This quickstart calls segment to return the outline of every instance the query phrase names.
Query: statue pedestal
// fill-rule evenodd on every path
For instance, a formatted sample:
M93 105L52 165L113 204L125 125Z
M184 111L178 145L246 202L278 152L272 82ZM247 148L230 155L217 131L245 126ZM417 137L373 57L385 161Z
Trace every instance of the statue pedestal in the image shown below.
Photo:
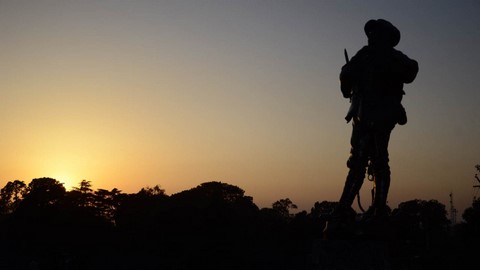
M392 269L388 246L386 242L381 240L355 239L340 240L334 239L332 240L316 240L313 242L312 253L312 259L313 269L318 270L346 270L353 269L357 270L368 269Z

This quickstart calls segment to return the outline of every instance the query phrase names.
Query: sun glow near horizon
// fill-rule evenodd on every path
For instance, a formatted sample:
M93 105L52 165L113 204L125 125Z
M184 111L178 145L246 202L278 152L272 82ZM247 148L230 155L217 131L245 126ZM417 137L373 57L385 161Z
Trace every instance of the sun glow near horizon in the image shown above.
M67 161L60 161L49 166L45 167L42 171L43 171L43 177L52 178L63 184L63 185L67 191L71 191L74 187L78 187L80 182L83 180L89 180L80 177L81 173L75 165L74 163Z
M392 175L392 200L402 201L416 197L427 198L444 194L444 202L448 202L448 194L452 189L456 198L470 202L472 164L478 163L480 125L476 125L480 110L474 110L480 98L471 70L478 70L478 35L474 35L478 21L478 5L470 3L401 3L394 4L368 0L360 5L325 1L258 3L251 1L205 1L200 5L195 1L140 1L3 1L0 5L0 33L2 37L0 63L0 186L18 178L27 184L34 178L51 177L64 184L67 190L78 186L82 180L92 181L93 190L118 188L126 193L138 192L142 187L160 185L169 195L214 180L239 186L256 200L267 206L278 199L286 197L308 209L316 200L337 200L345 180L351 128L343 119L349 103L341 97L337 75L345 61L343 51L346 46L351 56L366 43L362 25L367 19L383 17L392 21L403 32L399 48L419 61L421 73L415 83L406 87L405 106L410 119L408 124L395 130L391 141Z

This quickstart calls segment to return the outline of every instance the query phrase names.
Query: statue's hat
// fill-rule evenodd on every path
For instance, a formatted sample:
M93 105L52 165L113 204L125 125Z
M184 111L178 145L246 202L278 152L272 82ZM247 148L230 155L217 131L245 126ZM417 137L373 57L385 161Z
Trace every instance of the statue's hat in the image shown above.
M379 19L375 20L370 20L365 24L364 29L365 33L369 39L373 34L380 35L384 35L388 43L391 47L395 47L399 43L400 39L400 31L391 23L383 19Z

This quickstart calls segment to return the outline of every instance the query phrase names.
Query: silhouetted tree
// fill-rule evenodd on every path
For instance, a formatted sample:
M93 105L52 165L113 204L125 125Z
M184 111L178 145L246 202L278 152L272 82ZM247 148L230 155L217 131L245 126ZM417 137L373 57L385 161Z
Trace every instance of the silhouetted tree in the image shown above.
M231 210L245 210L249 211L258 209L254 203L252 197L246 196L244 195L245 191L236 186L220 182L207 182L201 184L195 188L172 195L173 200L180 205L188 205L193 206L198 209L215 209L219 210L223 207L227 207Z
M480 236L480 199L475 199L477 200L473 201L472 206L465 209L464 213L462 215L466 225L466 227L470 233L475 235L476 236Z
M465 209L462 215L462 217L465 222L461 224L462 230L464 230L463 234L472 234L476 237L480 237L480 199L474 198L474 199L471 206ZM475 165L476 170L480 173L480 164L476 164L478 165ZM477 174L475 174L475 178L478 180L479 179Z
M290 210L293 209L297 209L297 205L296 205L288 198L284 199L281 199L277 201L272 204L272 209L278 213L281 216L285 218L289 218L293 216L293 215L290 214Z
M66 203L70 203L79 207L86 208L92 208L96 205L94 205L95 199L95 195L92 189L91 181L83 180L79 183L79 187L75 187L69 192L67 192L68 202Z
M66 192L65 188L62 183L52 178L43 177L45 178L37 178L32 180L28 185L27 192L20 206L31 207L44 207L53 205L59 202L62 198Z
M470 207L465 209L462 215L464 221L456 224L454 228L454 232L455 240L457 240L457 244L455 246L455 254L459 257L458 261L464 264L458 267L466 269L477 263L478 245L480 241L480 199L475 199Z
M74 187L73 190L78 191L85 194L87 193L91 193L94 191L90 188L92 187L91 181L88 181L84 179L79 183L79 187Z
M68 223L72 223L68 227L77 232L76 236L86 236L85 234L91 233L99 226L104 226L108 220L103 215L104 207L99 207L97 197L91 188L91 181L83 180L79 183L79 187L74 187L71 191L67 191L62 202L62 208L63 214Z
M120 205L122 201L126 196L126 194L123 194L120 189L114 188L110 191L103 189L99 189L94 192L95 196L94 206L98 211L99 215L103 217L110 222L115 223L114 216L115 218L116 211Z
M464 212L462 217L463 217L466 222L472 226L478 228L478 229L480 233L480 217L478 211L480 211L480 199L474 198L474 200L471 207L467 208ZM475 165L476 170L480 173L480 164L476 164L478 165ZM480 181L478 174L475 174L475 178L479 181ZM474 187L478 187L476 184Z
M312 243L321 237L325 220L338 202L316 201L309 213L302 211L295 214L290 213L298 207L288 198L275 201L270 208L259 209L241 188L221 182L208 182L170 196L159 186L142 188L138 193L126 194L115 188L111 190L101 189L93 191L90 181L82 180L78 186L67 192L61 183L52 178L38 178L27 185L18 180L7 183L0 191L0 210L3 215L0 219L0 253L18 254L18 260L40 258L45 269L66 269L49 267L63 255L70 259L76 256L85 260L102 258L105 252L133 258L147 258L149 253L154 257L155 267L144 261L144 269L157 269L161 263L162 269L213 268L232 269L289 268L287 264L297 262L311 252ZM428 266L434 261L441 266L445 261L450 247L444 239L448 221L445 206L435 200L410 200L402 203L393 211L388 225L395 231L391 246L392 255L401 260L421 260ZM456 258L464 258L473 254L478 240L472 237L480 226L480 199L464 212L463 238ZM130 268L117 262L117 268ZM409 269L406 263L404 268L392 269ZM72 269L86 269L80 266ZM9 269L25 269L10 267Z
M326 225L326 223L330 215L331 214L338 203L339 202L335 202L325 201L320 202L316 201L311 209L311 210L308 216L310 217L312 225L311 225L314 229L313 231L321 234Z
M5 240L6 244L12 249L20 253L27 253L42 254L51 250L53 247L62 246L67 240L64 234L65 217L62 212L62 207L65 191L63 184L52 178L34 178L28 185L23 200L19 203L17 208L8 219L5 230L8 232L8 236Z
M169 252L181 253L189 259L185 260L186 268L200 268L204 269L221 268L230 268L235 263L240 263L248 257L247 253L251 248L256 215L258 210L251 197L245 196L245 192L239 187L216 181L203 183L194 188L177 193L170 196L166 205L158 218L160 227L167 233L163 233L163 243L167 243Z
M116 224L122 229L134 230L141 230L147 234L152 234L152 230L159 230L158 221L159 216L164 215L165 207L168 197L160 186L157 185L153 187L143 187L138 193L125 196L121 204L117 209L115 217Z
M394 236L397 240L401 251L405 253L400 256L415 258L416 257L431 261L445 262L445 252L449 244L447 240L448 235L449 221L447 217L447 212L444 205L435 200L428 201L416 199L400 203L398 207L392 211L391 218L391 225L394 230Z
M397 209L392 212L393 219L406 225L410 228L425 230L446 230L449 223L447 216L447 212L444 205L435 200L430 200L428 201L416 199L400 203Z
M192 189L175 194L174 193L174 197L197 200L203 200L206 202L221 201L227 203L235 203L241 200L247 199L251 201L251 197L244 196L245 191L236 186L225 183L213 181L203 183L196 187Z
M319 218L325 217L329 215L333 210L338 203L339 202L335 202L323 201L321 203L317 201L311 209L310 214L311 216Z
M208 227L211 229L216 226L220 227L243 224L248 220L251 220L258 210L258 208L253 202L252 197L244 196L245 191L236 186L220 182L205 182L194 188L175 194L171 196L171 204L176 211L170 217L176 219L182 223L189 224L192 226Z
M10 181L1 189L0 194L0 215L10 214L15 211L21 201L24 197L27 192L27 187L24 182L19 180Z
M165 190L161 188L160 187L159 185L155 185L153 188L149 187L148 186L141 189L137 194L137 195L142 196L151 197L160 196L164 196L165 194Z

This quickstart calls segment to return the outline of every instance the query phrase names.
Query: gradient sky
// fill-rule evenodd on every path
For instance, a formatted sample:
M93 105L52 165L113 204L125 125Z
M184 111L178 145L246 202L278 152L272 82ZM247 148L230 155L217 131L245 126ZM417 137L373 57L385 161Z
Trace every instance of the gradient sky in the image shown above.
M92 181L94 189L115 187L132 194L147 186L160 185L170 195L208 181L220 181L239 186L261 207L269 207L276 200L288 197L302 209L309 211L316 201L336 201L339 197L347 172L345 163L349 155L351 126L343 119L350 103L340 93L338 75L344 62L343 49L347 49L351 56L367 42L362 28L369 19L387 19L400 29L402 36L398 49L419 62L420 70L416 81L405 86L404 105L410 118L406 126L396 126L392 134L390 148L392 179L389 201L390 207L411 199L437 200L449 207L449 193L453 192L454 202L460 214L472 202L475 165L480 163L480 92L478 88L480 71L480 1L205 1L120 1L0 1L0 186L11 180L19 179L29 183L33 178L54 177L69 188L84 179ZM362 191L363 206L369 205L372 183L366 182Z

